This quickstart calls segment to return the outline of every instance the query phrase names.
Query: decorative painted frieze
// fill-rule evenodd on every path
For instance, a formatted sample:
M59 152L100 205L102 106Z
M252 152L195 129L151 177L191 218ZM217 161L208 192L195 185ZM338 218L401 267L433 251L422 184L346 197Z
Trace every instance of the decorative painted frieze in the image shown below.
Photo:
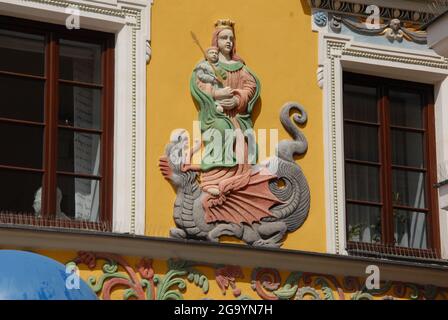
M361 4L348 1L332 0L309 0L311 7L315 9L327 10L341 14L353 15L365 17L369 16L370 14L366 12L370 4ZM434 16L429 7L427 11L408 10L399 8L383 7L379 6L379 14L382 19L390 20L393 19L398 19L403 22L411 22L415 24L421 25L431 20ZM371 4L375 4L373 0Z
M107 253L79 252L77 257L66 265L79 265L83 264L93 271L101 269L102 274L98 276L94 275L89 276L86 280L96 294L104 300L111 300L113 291L120 287L125 289L121 298L124 300L132 299L143 300L182 300L184 297L182 293L186 291L188 281L201 289L205 296L209 290L209 279L194 267L201 266L206 266L215 270L215 279L223 296L225 296L229 286L232 290L233 297L242 299L246 297L241 296L241 290L236 287L236 279L244 277L241 268L236 266L230 266L199 264L192 262L180 260L167 260L167 272L163 274L154 272L152 259L141 258L135 266L131 266L124 258L118 255Z
M253 268L249 274L245 274L240 266L229 266L178 260L167 260L165 270L156 270L151 259L141 258L134 267L124 258L118 255L107 253L79 252L77 257L67 264L78 266L80 270L84 264L90 271L83 277L97 295L104 300L114 299L163 300L179 300L189 296L189 286L196 286L201 290L204 299L210 299L211 281L200 269L214 269L215 281L222 298L231 298L227 294L230 288L234 299L295 300L374 300L378 299L387 300L400 299L421 300L448 299L448 289L429 285L421 285L391 281L381 282L380 289L367 289L363 279L349 276L341 277L296 271L287 273L287 277L282 279L281 273L276 269L264 268ZM251 282L251 291L245 292L241 290L241 283ZM121 296L113 296L114 292L125 288Z
M336 33L340 33L343 25L352 32L366 36L384 36L391 42L401 42L404 40L424 45L427 44L427 32L422 29L425 23L431 20L434 16L429 5L427 12L419 11L413 11L396 8L373 6L345 1L327 0L310 0L310 4L313 9L313 30L318 31L323 30L328 24L329 28L328 31Z
M335 32L339 33L343 25L347 26L351 31L369 36L384 36L391 42L395 41L400 42L404 40L411 41L421 44L427 44L427 33L423 31L418 31L405 27L400 20L395 18L384 24L380 24L374 28L369 27L369 25L364 22L357 22L351 18L337 15L332 15L330 22L330 28Z
M267 300L302 300L306 299L317 300L390 300L401 299L420 300L446 299L448 292L446 288L440 288L430 285L424 286L413 284L391 281L382 282L379 289L367 289L361 278L352 277L344 277L340 279L331 275L324 275L301 272L290 272L282 286L279 270L258 268L252 271L252 287L260 298Z
M189 150L190 141L185 129L171 136L171 143L167 145L165 154L160 160L159 164L162 174L176 188L177 196L174 207L174 219L177 227L170 229L170 237L182 239L195 239L219 242L221 236L229 236L237 238L252 246L280 247L287 233L293 232L301 227L308 215L310 204L310 193L307 181L301 169L294 159L294 155L304 155L308 147L307 139L296 125L306 124L307 114L304 108L296 103L286 103L280 111L280 122L293 139L280 141L277 148L277 155L262 164L257 164L257 148L251 115L260 94L260 82L254 73L236 53L234 22L227 20L220 20L216 23L212 38L212 46L204 50L195 35L192 36L205 56L195 67L190 81L190 91L199 109L201 141ZM199 163L192 163L194 155L202 146L204 150ZM292 121L289 115L295 113Z

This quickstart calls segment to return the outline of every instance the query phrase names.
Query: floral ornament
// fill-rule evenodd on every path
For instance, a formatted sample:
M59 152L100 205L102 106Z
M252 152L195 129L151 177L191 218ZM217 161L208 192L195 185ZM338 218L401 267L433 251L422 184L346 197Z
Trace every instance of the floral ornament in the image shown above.
M117 255L108 253L98 253L86 252L80 251L76 259L68 264L84 264L92 270L95 268L98 260L103 260L105 261L102 267L103 274L99 277L91 276L87 279L87 282L96 294L102 293L103 300L110 300L113 289L117 286L122 286L127 287L123 295L123 299L128 299L132 297L141 300L145 299L145 293L139 278L136 273L123 258ZM125 273L118 271L120 265L125 271ZM143 279L145 278L141 275Z
M112 293L118 287L125 288L122 299L155 300L175 300L182 299L188 282L193 284L201 289L205 296L209 290L209 279L196 267L205 267L214 269L216 282L224 297L230 287L233 295L237 300L248 300L253 298L241 292L237 285L237 279L243 279L244 275L240 267L201 263L171 259L167 261L168 271L164 274L156 274L154 270L152 260L147 258L141 258L134 268L130 266L124 258L115 254L105 253L79 252L77 257L66 265L77 266L82 263L93 271L101 261L102 275L88 277L87 282L96 294L106 300L111 299ZM380 288L368 290L360 278L352 277L345 277L340 280L336 276L299 272L290 272L283 285L280 273L277 269L263 268L255 268L251 275L251 286L259 298L267 300L302 300L306 299L321 300L366 300L381 299L385 300L402 299L421 300L448 299L448 289L429 285L424 286L415 284L392 281L382 282Z
M105 261L102 267L103 274L98 277L90 276L87 280L87 282L95 293L102 294L103 300L110 300L112 293L116 286L122 286L126 287L122 298L126 300L132 297L141 300L146 299L145 288L144 283L148 282L153 284L153 279L152 264L151 260L146 259L142 259L137 267L140 278L131 266L121 257L115 254L105 253L79 252L77 258L67 264L76 264L74 265L85 264L91 270L95 269L99 259ZM125 272L119 271L119 266L123 268Z
M155 275L152 265L152 259L142 258L136 266L137 272L128 264L126 260L116 254L102 253L79 252L78 257L68 264L86 264L92 271L96 266L99 259L105 261L102 267L103 274L98 277L90 276L87 280L93 291L99 295L102 294L103 300L110 300L113 290L118 286L122 286L126 287L123 294L125 300L132 298L140 300L172 300L183 299L181 291L185 290L186 286L186 281L181 277L186 276L191 281L203 289L204 294L208 291L208 281L205 277L189 266L187 262L177 262L173 260L168 261L169 271L163 276L159 275ZM124 268L124 272L120 271L118 267Z
M373 296L371 294L363 292L356 292L356 293L352 295L351 300L374 300Z
M152 300L180 300L184 298L182 292L186 290L187 284L186 280L200 288L205 295L209 290L209 280L205 275L194 267L201 266L200 264L188 261L171 259L167 261L168 267L168 271L163 275L158 274L156 275L152 266L152 260L147 258L142 258L136 265L135 270L120 256L108 253L79 252L77 257L66 265L75 265L84 264L91 270L95 269L99 260L103 260L102 270L103 274L98 277L90 276L87 280L87 282L95 293L102 296L103 300L110 300L112 293L117 286L124 287L123 299ZM236 278L243 278L243 273L240 267L234 266L211 265L201 264L215 269L216 281L224 296L227 289L231 287L234 296L242 300L249 299L249 296L241 296L241 291L236 285Z
M241 268L237 266L225 266L220 268L216 269L215 273L216 281L221 290L222 294L225 295L227 290L229 286L232 288L232 292L235 297L239 297L241 294L241 290L236 287L236 278L244 278L244 276Z
M433 286L421 286L412 284L393 281L383 282L380 289L376 290L368 290L361 282L359 278L351 277L344 277L341 283L335 276L296 272L292 272L286 280L284 285L280 287L281 279L277 270L257 268L252 272L252 288L262 299L277 300L303 300L307 298L314 300L374 300L376 297L385 300L392 300L398 298L404 299L419 300L441 298L445 298L447 291L446 289ZM385 294L392 291L394 296ZM333 293L337 292L337 298Z
M280 273L276 269L262 268L257 268L253 270L252 275L251 287L262 299L267 300L278 300L278 297L270 293L278 289L279 289L281 281Z
M315 289L311 287L303 287L299 289L298 288L297 293L295 299L296 300L305 300L306 295L307 296L309 296L313 299L311 300L322 300L320 295L318 291Z

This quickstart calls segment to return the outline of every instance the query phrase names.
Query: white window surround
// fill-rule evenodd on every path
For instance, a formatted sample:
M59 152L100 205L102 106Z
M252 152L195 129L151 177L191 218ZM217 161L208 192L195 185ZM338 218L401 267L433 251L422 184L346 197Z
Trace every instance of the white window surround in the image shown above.
M143 235L145 231L145 182L146 104L146 65L150 58L150 13L152 0L0 0L0 14L15 17L65 25L68 15L66 9L75 6L80 10L80 28L112 33L116 34L115 61L114 162L113 193L113 216L113 232L137 234Z
M392 78L430 84L434 84L437 160L439 170L448 165L448 59L431 52L355 42L352 37L327 32L327 26L319 27L312 22L312 29L319 32L319 64L317 73L319 86L323 89L324 141L326 189L326 209L327 253L346 254L346 239L344 161L342 102L343 71L348 71L365 74ZM448 212L442 209L445 205L440 197L439 202L439 218L442 254L442 258L448 259Z

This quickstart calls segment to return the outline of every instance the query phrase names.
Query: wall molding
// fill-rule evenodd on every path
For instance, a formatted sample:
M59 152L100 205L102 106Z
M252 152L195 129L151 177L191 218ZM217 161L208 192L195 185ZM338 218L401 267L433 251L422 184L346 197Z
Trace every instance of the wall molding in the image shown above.
M448 101L448 92L442 89L448 85L448 59L440 56L431 51L405 49L389 46L374 45L355 42L352 37L325 33L322 28L316 28L319 33L319 65L318 69L323 75L323 97L325 166L327 181L326 185L327 229L327 248L328 252L339 254L346 254L345 223L345 188L343 146L342 93L342 79L343 71L348 71L403 80L413 80L434 85L436 102L435 107L436 119L437 161L439 166L448 162L448 153L445 135L448 129L448 123L446 106L441 101ZM442 255L443 259L448 259L448 222L446 213L440 209L439 215L441 234Z
M408 22L421 25L433 19L434 15L428 3L411 3L408 1L389 1L374 1L380 9L380 15L382 19L388 20L396 18L404 22ZM375 4L371 1L355 0L341 1L343 0L307 0L312 9L326 10L327 11L356 16L367 17L366 9L370 5Z
M205 256L208 264L219 264L252 267L274 268L283 271L290 271L299 270L305 272L367 278L366 269L368 265L376 265L380 267L382 281L397 281L444 287L448 287L448 265L434 265L426 263L399 261L328 254L281 249L255 248L243 245L227 244L218 244L193 240L181 241L173 239L121 234L91 232L86 231L43 228L37 229L32 227L0 225L0 249L12 248L31 251L36 250L46 250L109 252L118 255L150 258L163 260L176 259L191 261L204 261Z
M5 15L57 24L64 24L69 15L65 9L76 7L80 12L80 27L82 28L112 33L116 34L115 63L115 118L114 129L114 176L113 207L113 231L118 232L124 232L136 234L144 234L145 224L145 203L146 105L146 66L151 57L150 36L151 21L150 16L152 0L18 0L0 0L0 11Z

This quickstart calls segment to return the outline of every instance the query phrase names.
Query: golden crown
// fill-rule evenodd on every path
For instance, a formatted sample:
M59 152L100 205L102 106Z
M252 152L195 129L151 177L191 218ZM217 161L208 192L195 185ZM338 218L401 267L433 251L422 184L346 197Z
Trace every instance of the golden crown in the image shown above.
M215 28L222 29L229 29L233 30L234 28L235 22L229 19L219 19L215 24Z

